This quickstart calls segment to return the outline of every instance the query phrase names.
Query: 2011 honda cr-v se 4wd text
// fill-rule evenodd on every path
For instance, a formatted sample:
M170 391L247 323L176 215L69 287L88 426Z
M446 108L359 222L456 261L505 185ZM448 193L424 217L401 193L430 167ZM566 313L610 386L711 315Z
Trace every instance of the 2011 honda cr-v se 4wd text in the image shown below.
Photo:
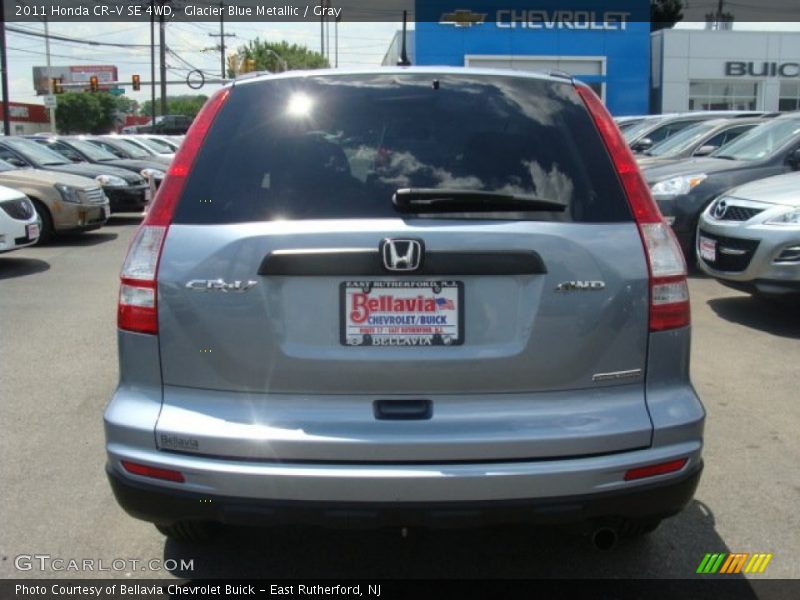
M317 71L240 79L212 96L195 120L130 248L123 267L118 307L120 383L105 413L109 479L124 510L176 538L201 539L217 524L442 525L521 521L588 522L612 535L645 533L689 503L700 477L704 410L689 380L690 317L685 262L616 126L591 88L564 76L451 68L389 68L367 72Z

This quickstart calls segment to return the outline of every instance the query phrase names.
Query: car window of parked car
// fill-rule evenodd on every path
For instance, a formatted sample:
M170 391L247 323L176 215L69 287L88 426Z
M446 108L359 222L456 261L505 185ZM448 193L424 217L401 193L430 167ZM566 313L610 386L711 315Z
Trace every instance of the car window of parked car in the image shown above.
M7 148L0 146L0 159L6 161L10 164L15 167L24 167L29 166L29 163L24 160L15 153Z
M0 172L4 172L17 170L20 169L16 166L4 160L0 159Z
M701 122L692 126L687 127L652 147L644 153L651 156L665 157L680 154L691 147L698 142L712 130L716 126Z
M777 119L761 125L740 136L736 139L720 148L710 155L715 157L738 160L758 160L770 156L794 139L800 139L800 119Z
M140 142L144 144L153 150L158 153L173 153L175 150L168 145L155 139L151 138L138 138Z
M325 218L397 218L391 198L399 188L431 188L532 196L560 204L567 210L517 216L579 222L617 222L631 219L620 184L594 124L573 85L532 78L488 76L372 75L258 81L236 89L215 121L198 156L175 217L175 222L196 223ZM213 198L212 204L198 202L201 198Z
M696 120L689 120L685 121L678 121L669 123L661 126L646 134L646 137L650 139L654 144L667 139L676 133L696 123Z
M98 139L90 139L86 142L101 148L113 155L117 158L121 158L123 159L128 157L124 152L110 144Z
M652 119L645 119L633 126L623 131L623 136L628 143L629 143L637 139L645 132L658 122L662 122L663 118L656 118Z
M152 155L146 150L127 140L121 139L114 139L113 144L118 146L132 158L141 159L146 159L151 157Z
M80 153L71 148L67 145L60 141L50 142L46 140L35 140L40 144L60 154L71 161L76 162L80 162L84 160Z
M734 127L726 130L714 136L702 145L712 146L718 148L734 140L744 133L754 128L757 124L751 124Z
M70 163L63 156L33 141L27 139L10 137L2 141L3 143L31 162L45 166L63 165Z
M70 139L69 144L90 158L91 160L100 162L112 160L116 160L118 158L106 149L82 140L76 139Z

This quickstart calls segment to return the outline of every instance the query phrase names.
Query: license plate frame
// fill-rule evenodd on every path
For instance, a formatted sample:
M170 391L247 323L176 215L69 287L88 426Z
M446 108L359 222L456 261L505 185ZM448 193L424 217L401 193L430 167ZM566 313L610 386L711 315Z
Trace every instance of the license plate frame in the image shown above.
M717 261L717 249L718 241L701 235L699 236L698 245L700 257L706 261L715 262Z
M340 283L339 306L340 344L349 347L448 347L462 345L465 339L464 314L464 282L451 280L397 280L347 280ZM368 299L377 299L380 308L391 309L394 299L403 301L403 306L411 310L367 310L364 299L354 300L353 296L358 293L366 295ZM368 320L362 324L353 319L357 316ZM371 316L378 318L380 322L368 322ZM434 301L435 310L429 310L431 306L428 301ZM381 301L379 291L388 298ZM430 318L438 322L428 322Z
M40 238L41 229L39 223L31 223L26 225L26 238L30 241Z

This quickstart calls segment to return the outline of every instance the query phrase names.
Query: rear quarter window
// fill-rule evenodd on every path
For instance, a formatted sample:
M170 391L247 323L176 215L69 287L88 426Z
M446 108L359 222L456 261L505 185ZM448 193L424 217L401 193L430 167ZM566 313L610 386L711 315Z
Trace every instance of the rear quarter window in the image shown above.
M464 74L410 74L330 75L251 81L237 84L214 123L198 155L175 214L174 222L198 224L248 222L280 219L397 218L391 198L396 189L409 187L475 190L534 196L566 205L563 212L489 213L496 218L532 219L583 222L631 221L630 211L610 159L590 117L571 83L544 79Z

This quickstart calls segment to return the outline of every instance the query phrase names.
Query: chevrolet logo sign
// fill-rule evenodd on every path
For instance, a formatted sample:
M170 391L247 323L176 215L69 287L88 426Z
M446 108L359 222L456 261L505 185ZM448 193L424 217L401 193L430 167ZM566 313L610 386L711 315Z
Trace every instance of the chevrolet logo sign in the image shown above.
M484 24L486 17L486 13L477 13L467 10L460 9L452 12L442 14L439 23L440 24L454 25L456 27L470 27L474 25Z

